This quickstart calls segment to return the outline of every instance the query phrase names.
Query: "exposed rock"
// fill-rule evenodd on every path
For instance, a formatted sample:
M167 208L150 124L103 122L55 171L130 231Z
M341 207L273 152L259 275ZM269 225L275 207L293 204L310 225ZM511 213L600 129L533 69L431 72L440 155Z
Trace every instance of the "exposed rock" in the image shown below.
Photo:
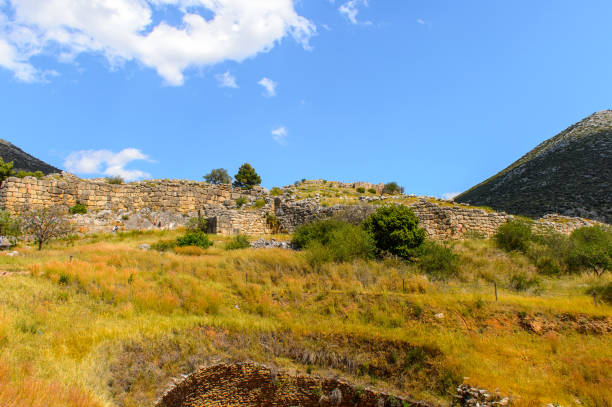
M277 248L294 250L295 249L292 244L288 241L278 241L274 239L267 240L262 238L258 239L258 240L251 242L251 247L256 248Z
M13 170L18 171L33 172L40 171L46 174L60 173L62 171L26 153L22 150L6 140L0 139L0 156L4 162L13 162L14 164Z

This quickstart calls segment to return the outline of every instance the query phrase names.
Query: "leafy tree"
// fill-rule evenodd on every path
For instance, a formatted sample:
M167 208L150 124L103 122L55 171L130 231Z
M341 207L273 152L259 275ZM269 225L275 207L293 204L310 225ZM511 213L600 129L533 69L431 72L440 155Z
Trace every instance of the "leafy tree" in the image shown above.
M391 195L404 192L404 188L399 186L396 182L390 182L385 184L383 189L383 193L387 194L391 194Z
M14 170L13 169L14 163L12 162L7 162L6 164L0 156L0 182L2 182L7 178L15 174Z
M410 258L414 253L414 249L418 247L425 241L426 233L424 229L418 227L419 220L414 213L411 208L401 205L388 205L380 208L363 221L363 227L373 236L377 249L382 252L388 252L394 255L404 258Z
M594 226L580 228L572 232L569 239L574 244L568 259L569 265L571 267L585 268L590 269L600 276L607 270L612 270L612 232L601 226Z
M38 249L41 250L44 243L52 239L66 236L73 230L61 207L54 206L54 207L41 208L31 209L25 212L21 216L21 220L24 233L32 236L38 245Z
M204 176L205 182L212 184L231 184L232 179L229 175L226 169L222 168L217 168L219 169L214 169L209 173Z
M237 174L234 177L235 180L233 184L236 187L250 189L254 186L258 185L262 182L260 176L256 173L254 168L248 163L244 163L239 169Z

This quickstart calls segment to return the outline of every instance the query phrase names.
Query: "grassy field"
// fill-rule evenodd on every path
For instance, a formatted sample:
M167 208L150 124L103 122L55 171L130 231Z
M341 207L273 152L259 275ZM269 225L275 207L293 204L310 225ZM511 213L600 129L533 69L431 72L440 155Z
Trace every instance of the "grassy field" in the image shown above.
M462 259L460 277L446 282L429 281L414 265L393 260L329 264L313 270L302 253L272 249L222 250L224 238L215 236L215 245L205 251L185 249L163 253L138 249L138 245L178 236L179 231L92 236L73 241L55 242L40 252L31 247L18 247L19 257L0 256L0 300L0 406L150 406L172 378L216 359L250 359L322 374L338 374L358 383L441 404L449 404L456 384L463 382L513 396L513 406L537 406L553 402L563 405L612 406L612 306L601 303L595 306L589 288L612 282L610 272L600 278L590 274L555 277L539 276L524 255L501 252L489 240L469 240L451 243ZM517 274L530 283L520 291L514 288ZM495 301L494 282L498 288L499 301Z

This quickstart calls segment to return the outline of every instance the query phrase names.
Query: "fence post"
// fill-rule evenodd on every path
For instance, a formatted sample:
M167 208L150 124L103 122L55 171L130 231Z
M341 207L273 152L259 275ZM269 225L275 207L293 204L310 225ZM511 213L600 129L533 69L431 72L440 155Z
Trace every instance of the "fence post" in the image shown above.
M597 294L594 290L593 295L594 306L597 307Z
M497 285L495 281L494 282L495 298L496 302L498 302L498 296Z
M405 294L406 289L405 291L405 280L403 277L402 282L402 290Z

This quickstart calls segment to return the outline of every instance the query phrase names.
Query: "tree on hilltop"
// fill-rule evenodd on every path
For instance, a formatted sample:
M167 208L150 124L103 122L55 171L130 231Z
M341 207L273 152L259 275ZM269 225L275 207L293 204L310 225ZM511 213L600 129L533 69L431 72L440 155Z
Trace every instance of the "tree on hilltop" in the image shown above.
M222 168L217 168L219 169L214 169L203 177L207 183L214 184L231 184L232 179L229 175L226 169Z
M254 168L248 163L244 163L239 169L237 174L234 177L235 181L233 182L234 187L250 189L254 186L258 185L262 182L260 176L256 173Z
M398 193L403 194L404 190L404 188L400 186L395 182L390 182L385 184L383 189L383 193L388 194L396 194Z

